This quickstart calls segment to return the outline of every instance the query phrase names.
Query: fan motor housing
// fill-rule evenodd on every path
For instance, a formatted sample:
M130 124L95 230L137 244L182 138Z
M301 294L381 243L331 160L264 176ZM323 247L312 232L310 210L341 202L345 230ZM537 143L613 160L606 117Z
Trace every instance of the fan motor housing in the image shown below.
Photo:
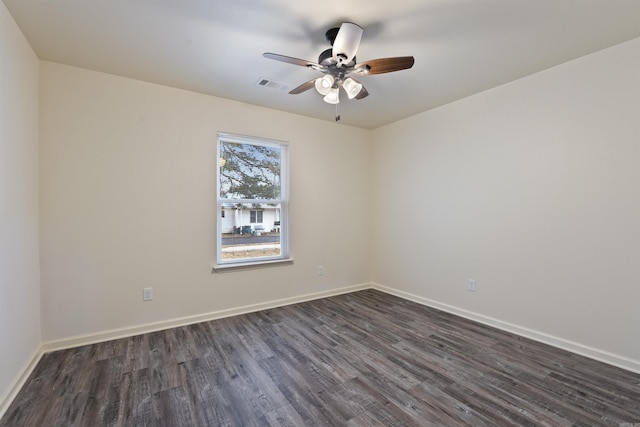
M325 35L327 40L332 47L336 38L340 28L336 27L337 28L332 28L326 31Z
M330 48L324 51L319 55L318 62L319 64L327 66L331 64L333 61L332 53L332 49Z
M336 65L336 61L333 57L333 52L332 47L324 51L319 55L318 62L321 66L331 67ZM356 63L356 58L355 55L351 62L342 65L346 68L354 66Z

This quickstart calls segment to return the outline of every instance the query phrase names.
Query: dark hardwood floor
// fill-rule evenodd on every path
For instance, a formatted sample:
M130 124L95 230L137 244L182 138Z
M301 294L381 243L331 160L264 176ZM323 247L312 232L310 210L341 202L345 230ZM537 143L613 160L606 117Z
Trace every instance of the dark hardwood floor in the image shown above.
M391 426L593 426L640 427L640 375L632 373L373 290L349 294L87 346L45 354L31 376L2 419L0 426L291 426L318 425Z

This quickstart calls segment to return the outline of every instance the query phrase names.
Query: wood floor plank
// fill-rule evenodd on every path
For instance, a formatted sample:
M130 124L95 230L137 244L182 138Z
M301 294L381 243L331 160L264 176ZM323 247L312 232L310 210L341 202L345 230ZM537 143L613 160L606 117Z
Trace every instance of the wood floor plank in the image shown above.
M368 290L45 354L0 421L0 427L45 426L338 426L627 426L640 425L640 375L380 292Z
M305 425L304 421L292 405L286 405L264 415L264 426L281 427L296 427Z
M269 375L272 380L278 385L280 390L303 420L305 425L333 425L331 416L328 412L323 410L324 404L317 394L321 389L312 381L308 378L305 378L304 373L297 369L293 369L286 364L280 361L277 357L264 359L259 362L261 366Z
M491 427L495 424L475 411L465 403L456 399L444 391L446 387L442 388L431 384L428 382L424 382L410 390L410 394L419 399L427 405L429 409L429 413L432 414L434 419L440 420L441 424L446 426L471 425L475 427Z

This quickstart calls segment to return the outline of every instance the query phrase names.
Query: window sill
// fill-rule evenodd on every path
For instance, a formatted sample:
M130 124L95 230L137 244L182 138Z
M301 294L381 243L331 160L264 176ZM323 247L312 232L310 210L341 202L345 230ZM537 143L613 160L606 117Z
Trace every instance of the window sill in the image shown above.
M212 271L212 273L219 273L236 270L245 269L260 268L272 266L277 266L288 265L293 264L294 260L293 258L286 258L284 259L273 259L262 261L254 261L242 262L223 264L214 264Z

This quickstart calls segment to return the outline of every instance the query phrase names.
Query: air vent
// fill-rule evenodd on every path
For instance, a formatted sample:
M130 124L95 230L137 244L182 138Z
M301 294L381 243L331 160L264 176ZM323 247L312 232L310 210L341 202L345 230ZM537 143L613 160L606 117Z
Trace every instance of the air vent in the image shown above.
M280 91L286 92L290 91L289 90L290 85L286 84L287 83L278 82L274 80L262 77L261 76L256 83L259 87L260 86Z

